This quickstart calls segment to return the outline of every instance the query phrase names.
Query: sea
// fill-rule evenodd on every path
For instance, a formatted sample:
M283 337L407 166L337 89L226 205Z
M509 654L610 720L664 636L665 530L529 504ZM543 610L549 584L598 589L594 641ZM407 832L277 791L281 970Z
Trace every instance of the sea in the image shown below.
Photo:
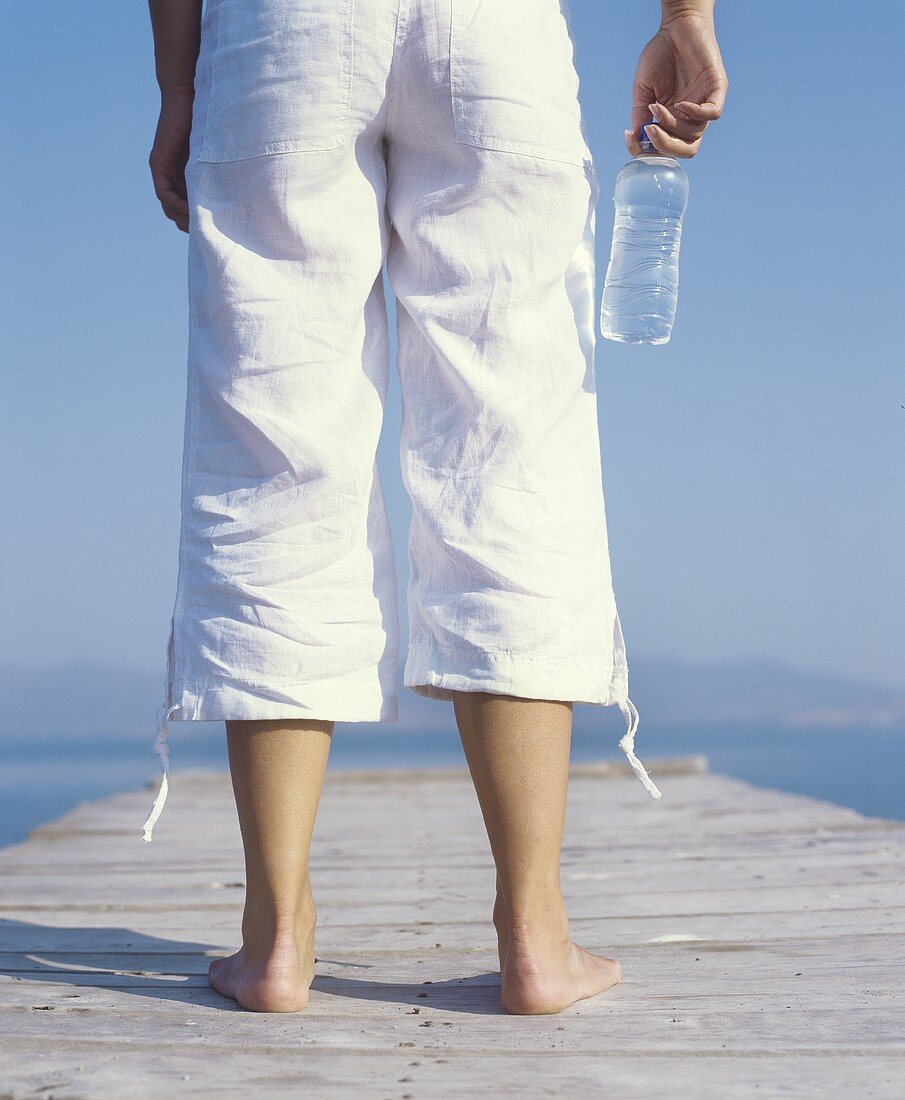
M826 799L871 816L905 820L905 728L792 728L737 724L703 726L651 727L637 731L636 752L648 766L659 757L705 755L711 772L729 775L758 785ZM0 846L23 841L33 827L59 816L78 803L125 790L146 790L149 808L160 772L151 748L151 737L43 738L0 744ZM413 732L370 723L335 727L328 769L465 766L465 760L455 727ZM170 798L178 798L179 769L228 770L223 723L175 723L170 724ZM624 729L618 721L605 724L582 718L576 706L571 760L576 763L607 759L625 760L616 743ZM669 777L658 781L666 800L669 796Z

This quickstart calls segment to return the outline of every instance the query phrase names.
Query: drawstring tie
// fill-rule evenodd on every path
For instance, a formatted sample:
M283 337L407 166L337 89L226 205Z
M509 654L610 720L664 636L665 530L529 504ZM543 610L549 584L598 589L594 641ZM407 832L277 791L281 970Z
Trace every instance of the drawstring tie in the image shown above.
M634 704L626 695L624 702L620 701L619 706L626 720L627 728L626 732L619 741L619 746L624 752L631 767L651 796L659 800L662 796L660 791L654 783L644 766L634 753L634 738L639 722L638 712Z
M169 755L168 736L168 720L173 713L179 709L178 705L167 708L165 704L157 710L157 734L151 750L158 756L162 774L160 786L150 812L142 827L142 839L149 843L152 839L152 830L162 811L168 794L168 759Z

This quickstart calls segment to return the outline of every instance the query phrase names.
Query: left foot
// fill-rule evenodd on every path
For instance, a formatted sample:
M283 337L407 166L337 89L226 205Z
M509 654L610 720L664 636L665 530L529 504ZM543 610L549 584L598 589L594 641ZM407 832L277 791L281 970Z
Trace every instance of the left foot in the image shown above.
M492 920L497 930L502 984L501 1002L505 1012L512 1014L555 1014L579 1000L592 997L619 983L622 978L621 966L616 959L590 953L573 942L568 935L568 924L564 911L559 919L542 920L532 926L513 921L501 896L499 884Z

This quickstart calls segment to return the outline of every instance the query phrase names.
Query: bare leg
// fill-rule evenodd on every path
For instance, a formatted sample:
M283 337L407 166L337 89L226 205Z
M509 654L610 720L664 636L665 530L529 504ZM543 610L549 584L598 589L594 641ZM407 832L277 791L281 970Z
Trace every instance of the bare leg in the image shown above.
M493 917L498 936L502 984L501 1001L506 1012L521 1014L556 1013L577 1000L592 996L621 981L621 969L617 960L591 954L571 942L560 880L560 853L565 820L573 706L567 702L531 700L480 692L456 692L454 700L456 719L481 808L497 870L497 894Z
M246 897L242 923L243 947L229 958L214 960L209 969L210 984L218 991L251 1011L298 1012L306 1006L314 969L314 937L316 916L308 868L309 849L324 778L333 729L333 722L281 720L273 721L230 721L226 723L231 775L245 853Z

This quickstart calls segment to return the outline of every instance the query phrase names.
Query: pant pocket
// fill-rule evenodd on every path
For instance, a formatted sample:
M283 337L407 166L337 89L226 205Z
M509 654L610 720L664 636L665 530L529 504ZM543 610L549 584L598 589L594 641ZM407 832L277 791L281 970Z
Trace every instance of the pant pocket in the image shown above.
M195 117L203 120L198 160L219 162L244 159L275 153L338 148L344 143L350 114L354 0L210 0L203 22L196 88L205 101L196 105Z
M574 61L574 44L566 0L450 0L450 84L456 140L461 143L582 165L590 160L578 95L579 80Z

